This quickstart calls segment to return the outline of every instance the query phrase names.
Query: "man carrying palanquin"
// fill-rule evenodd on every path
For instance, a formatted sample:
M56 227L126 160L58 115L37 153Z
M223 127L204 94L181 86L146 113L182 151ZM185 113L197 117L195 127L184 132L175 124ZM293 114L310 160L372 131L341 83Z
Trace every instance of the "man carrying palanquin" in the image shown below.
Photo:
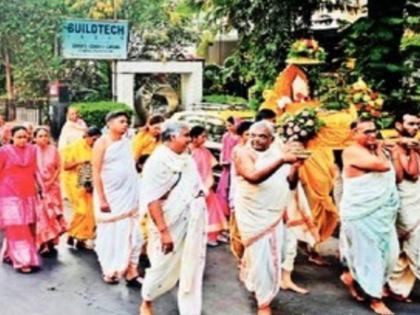
M189 129L187 125L179 122L168 122L164 127L162 136L163 144L155 150L144 166L140 201L141 209L147 208L149 213L150 227L148 245L147 249L151 266L146 272L142 290L143 302L140 307L140 314L145 315L153 314L152 303L155 299L173 288L179 280L178 297L179 314L184 315L201 315L202 295L202 281L205 262L207 236L206 231L206 223L207 212L201 179L194 161L186 151L190 140Z
M136 169L131 148L130 141L123 135L127 134L129 117L126 112L122 111L109 112L106 118L108 132L98 140L93 150L92 167L93 173L95 217L97 226L95 250L102 269L103 279L106 283L113 284L118 282L121 277L125 277L127 285L139 287L141 280L138 276L138 265L141 248L140 232L138 228L138 190Z
M397 175L398 188L401 204L398 214L397 221L397 228L400 240L401 248L400 258L388 283L391 296L399 300L409 302L409 296L414 286L416 279L420 279L420 182L419 178L420 172L420 149L419 142L415 138L418 132L420 122L418 116L412 113L398 114L395 121L395 127L400 137L395 151L396 157L394 164Z
M282 244L282 280L280 286L282 290L290 290L302 294L308 294L308 290L297 285L292 279L292 273L294 268L294 264L297 253L298 238L296 234L297 230L301 231L302 225L296 227L296 225L292 228L288 225L292 222L288 222L285 226ZM289 199L294 199L298 200L299 206L297 203L293 203L294 200L290 200L290 205L289 209L293 209L293 214L298 214L294 211L299 208L297 206L301 209L310 210L306 194L300 184L299 190L296 185ZM275 129L276 123L276 113L270 109L264 108L257 113L255 120L256 122L263 121L269 124ZM271 146L281 150L285 145L282 139L276 135ZM302 163L295 163L293 167L295 171L301 172ZM311 222L313 224L311 214L307 213L310 215L303 225L307 228L307 223ZM295 142L294 145L304 148L302 144Z
M95 224L93 207L92 186L91 178L89 179L91 172L91 167L93 147L94 143L101 135L101 131L95 127L90 127L85 134L84 138L77 141L65 149L64 162L64 170L68 173L69 185L68 196L72 212L72 217L68 233L69 237L67 243L72 247L76 239L76 247L80 249L91 249L91 244L87 244L95 238Z
M234 200L235 206L235 213L239 230L245 250L243 255L241 267L241 279L249 291L255 292L258 305L258 315L271 314L270 304L278 292L281 278L281 253L283 234L283 225L284 215L290 196L289 181L293 180L290 176L297 178L297 172L293 175L285 164L299 162L299 157L290 151L282 152L274 143L274 129L272 125L264 120L254 124L250 130L250 145L239 149L234 159L234 163L237 174Z
M385 145L377 140L377 131L373 121L356 121L351 126L355 143L343 150L343 194L340 207L342 221L340 239L340 249L343 261L348 270L343 272L341 279L355 299L360 301L367 298L371 308L376 314L387 315L393 314L382 300L384 287L391 274L398 259L399 247L395 223L399 202L395 172L385 149Z

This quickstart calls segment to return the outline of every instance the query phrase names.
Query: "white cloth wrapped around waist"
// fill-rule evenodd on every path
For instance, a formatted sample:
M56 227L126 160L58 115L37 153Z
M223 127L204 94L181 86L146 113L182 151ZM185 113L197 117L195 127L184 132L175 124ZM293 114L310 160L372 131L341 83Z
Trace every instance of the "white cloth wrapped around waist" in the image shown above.
M277 224L283 219L283 214L286 209L288 201L290 197L290 191L287 179L290 169L290 165L283 165L267 179L259 184L254 184L250 183L240 176L237 175L234 201L236 217L241 235L245 244L249 242ZM277 147L273 146L269 150L262 152L256 152L257 158L254 167L258 170L272 163L281 156L281 152Z
M385 173L370 173L354 178L344 178L344 191L340 209L342 218L342 224L340 234L340 251L353 277L365 292L372 297L378 298L382 296L383 287L391 274L398 258L399 247L395 225L399 201L395 180L395 174L392 170Z
M180 290L184 292L189 292L199 267L202 260L205 254L205 242L201 244L196 242L205 232L207 210L203 192L203 186L197 169L194 161L189 155L185 154L178 155L163 145L155 150L146 163L143 171L142 184L142 195L140 199L140 212L146 211L151 202L158 200L162 203L162 209L165 222L174 241L175 246L183 246L177 251L182 251L183 258L187 257L188 265L184 264L181 273L184 280L181 285ZM152 223L150 226L152 239L159 236L156 226ZM151 251L150 255L155 254Z
M398 186L399 196L400 194L401 205L398 213L397 222L397 226L399 234L403 241L402 244L402 251L408 256L408 260L412 271L413 271L417 278L420 278L420 181L413 182L404 179Z
M109 204L111 211L110 213L101 212L99 208L98 196L95 196L94 202L97 221L110 221L128 216L135 215L138 210L138 182L133 158L129 141L124 138L119 141L114 142L106 149L102 166L101 177L106 199Z
M392 216L396 215L396 210L399 206L399 199L395 181L395 172L392 170L382 173L375 172L367 173L358 177L350 178L343 176L343 194L340 206L340 214L343 221L350 220L357 220L368 216L378 211L385 212Z
M420 223L420 181L413 182L413 181L404 180L398 184L398 190L400 198L401 204L399 211L397 225L398 227L403 233L412 231L415 229L419 229Z
M300 182L298 186L291 192L288 200L287 211L287 221L288 233L293 233L298 240L306 243L313 247L319 240L319 235L318 230L314 222L311 209L307 198L304 190Z

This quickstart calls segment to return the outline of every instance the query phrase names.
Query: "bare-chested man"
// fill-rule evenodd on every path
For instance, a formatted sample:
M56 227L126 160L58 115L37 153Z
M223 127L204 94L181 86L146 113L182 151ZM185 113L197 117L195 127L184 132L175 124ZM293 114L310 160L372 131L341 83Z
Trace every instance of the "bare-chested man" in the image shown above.
M383 143L379 142L377 138L377 130L373 121L358 121L352 124L352 129L355 143L344 150L343 155L344 172L343 177L343 195L340 206L342 222L340 240L340 248L343 261L347 270L342 274L341 279L348 287L353 297L360 301L367 298L373 311L378 314L385 315L393 314L382 300L383 288L392 272L398 257L399 248L395 224L399 201L395 180L395 174Z
M290 196L290 184L296 184L297 178L297 172L289 168L286 164L299 162L299 156L290 150L281 151L277 146L273 145L274 137L274 130L271 124L262 121L254 124L250 130L250 144L241 148L235 154L234 163L237 174L234 200L235 204L235 212L238 226L245 249L243 254L241 268L241 278L248 290L254 292L258 303L258 315L264 315L271 314L270 304L279 290L279 280L281 276L281 248L283 237L283 222L284 212Z
M420 171L420 150L419 141L415 138L419 130L419 120L417 115L410 113L397 115L395 123L395 127L400 137L395 152L394 166L397 174L398 189L401 202L401 206L398 213L397 228L399 235L401 247L400 257L389 282L389 294L393 297L399 300L409 302L409 296L414 286L416 279L420 279L420 183L419 179Z
M97 234L95 250L102 269L103 279L106 283L113 284L118 282L120 278L125 277L127 285L139 287L141 281L137 270L141 246L140 232L138 226L139 219L138 212L138 189L135 165L129 140L124 136L128 129L128 114L122 111L109 112L106 118L108 132L100 138L94 146L92 162L94 193L94 199L95 217L97 225Z

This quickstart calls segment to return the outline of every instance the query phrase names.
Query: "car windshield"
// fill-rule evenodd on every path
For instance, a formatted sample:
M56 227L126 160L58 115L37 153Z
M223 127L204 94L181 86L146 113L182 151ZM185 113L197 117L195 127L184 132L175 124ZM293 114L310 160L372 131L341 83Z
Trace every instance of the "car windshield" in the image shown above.
M190 113L192 114L185 114L178 117L178 120L186 122L190 126L200 125L205 127L207 131L208 135L208 140L214 142L221 142L222 137L225 130L225 126L223 120L216 117L205 115L201 115Z

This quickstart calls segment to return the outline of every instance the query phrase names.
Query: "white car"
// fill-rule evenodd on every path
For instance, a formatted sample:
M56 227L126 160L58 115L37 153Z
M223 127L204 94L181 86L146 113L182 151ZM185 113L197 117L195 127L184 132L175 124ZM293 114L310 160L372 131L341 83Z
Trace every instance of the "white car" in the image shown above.
M175 121L181 121L187 123L191 127L198 125L205 127L207 131L208 135L208 140L205 147L209 148L216 157L217 158L219 157L222 145L221 143L222 137L225 131L225 124L224 120L217 115L217 113L210 113L207 111L197 110L195 111L184 111L176 113L169 119Z

